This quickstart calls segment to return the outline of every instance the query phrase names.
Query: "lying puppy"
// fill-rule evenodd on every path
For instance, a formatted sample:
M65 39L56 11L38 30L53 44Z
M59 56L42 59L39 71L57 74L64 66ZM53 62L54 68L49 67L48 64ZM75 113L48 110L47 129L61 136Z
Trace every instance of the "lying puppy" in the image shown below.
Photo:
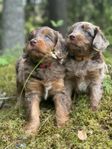
M99 103L102 96L102 82L104 78L106 64L105 64L102 53L103 51L109 44L99 27L87 22L78 22L71 26L68 33L66 41L69 54L68 53L68 58L65 65L66 67L66 77L65 81L68 94L71 96L73 92L78 93L81 91L88 92L90 97L92 110L96 110L98 107Z
M68 119L70 106L70 100L67 96L66 91L65 93L64 83L65 69L62 63L66 56L65 45L64 39L63 38L60 33L59 33L48 27L42 27L38 29L33 31L30 35L23 55L18 61L16 67L17 81L17 85L18 97L23 96L24 99L25 97L25 103L27 111L28 119L29 120L27 126L26 124L26 129L27 133L31 134L36 132L40 124L39 116L40 114L39 106L40 102L43 98L46 99L50 96L52 96L55 104L56 114L56 118L57 124L59 127L65 124L65 123Z

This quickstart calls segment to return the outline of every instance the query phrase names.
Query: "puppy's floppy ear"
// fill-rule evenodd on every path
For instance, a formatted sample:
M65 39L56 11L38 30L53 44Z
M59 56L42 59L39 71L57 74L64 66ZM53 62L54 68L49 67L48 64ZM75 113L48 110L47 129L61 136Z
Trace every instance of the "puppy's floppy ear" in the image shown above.
M55 44L54 48L53 53L57 59L58 58L60 61L61 64L63 62L65 57L67 56L67 52L65 44L65 41L63 37L59 32L55 31L55 38L56 36L55 40Z
M100 31L99 27L96 27L95 32L95 36L93 42L93 48L97 50L102 50L102 51L106 49L109 44L109 42L105 37L101 30Z
M54 49L56 50L60 50L64 49L64 44L65 42L63 36L57 31L55 31L56 38L55 43L56 41Z

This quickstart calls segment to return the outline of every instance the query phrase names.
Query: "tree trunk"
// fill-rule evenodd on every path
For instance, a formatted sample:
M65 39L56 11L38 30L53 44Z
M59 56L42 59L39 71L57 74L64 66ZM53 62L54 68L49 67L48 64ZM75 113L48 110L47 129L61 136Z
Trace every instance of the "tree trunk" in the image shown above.
M64 22L64 24L60 27L54 29L56 29L60 31L61 33L65 34L66 33L67 23L67 0L48 0L48 4L49 14L49 20L55 20L53 21L63 20ZM50 25L50 26L54 28L54 27Z
M24 10L25 0L4 0L3 3L3 17L2 24L3 22L2 27L3 27L2 34L2 48L3 50L8 49L12 49L18 47L23 47L25 39L24 32Z

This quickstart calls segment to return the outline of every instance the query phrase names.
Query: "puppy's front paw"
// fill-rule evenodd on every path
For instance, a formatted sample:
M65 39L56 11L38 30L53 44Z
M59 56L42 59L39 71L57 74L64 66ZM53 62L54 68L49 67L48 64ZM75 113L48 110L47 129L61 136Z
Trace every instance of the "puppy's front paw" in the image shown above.
M98 110L100 106L99 105L99 101L98 103L94 102L96 103L91 103L91 107L92 111L97 111Z
M91 106L92 111L97 111L98 110L98 106Z
M91 105L90 105L92 110L95 111L97 111L100 107L100 102L101 97L100 95L97 97L100 97L100 98L95 98L91 98Z
M56 119L57 123L57 127L59 128L64 127L67 123L69 119L69 116L62 116L64 117L59 117Z
M30 136L31 135L35 135L36 134L40 124L35 122L29 122L27 125L26 123L25 130L26 135Z

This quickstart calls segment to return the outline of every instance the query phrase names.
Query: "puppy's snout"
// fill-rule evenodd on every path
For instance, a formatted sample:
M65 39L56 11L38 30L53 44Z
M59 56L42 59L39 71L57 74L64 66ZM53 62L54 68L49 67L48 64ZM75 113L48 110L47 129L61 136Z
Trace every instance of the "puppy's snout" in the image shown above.
M36 39L32 39L30 42L31 46L35 46L37 42L37 40Z
M74 40L75 39L75 35L71 34L70 33L69 38L70 40Z

